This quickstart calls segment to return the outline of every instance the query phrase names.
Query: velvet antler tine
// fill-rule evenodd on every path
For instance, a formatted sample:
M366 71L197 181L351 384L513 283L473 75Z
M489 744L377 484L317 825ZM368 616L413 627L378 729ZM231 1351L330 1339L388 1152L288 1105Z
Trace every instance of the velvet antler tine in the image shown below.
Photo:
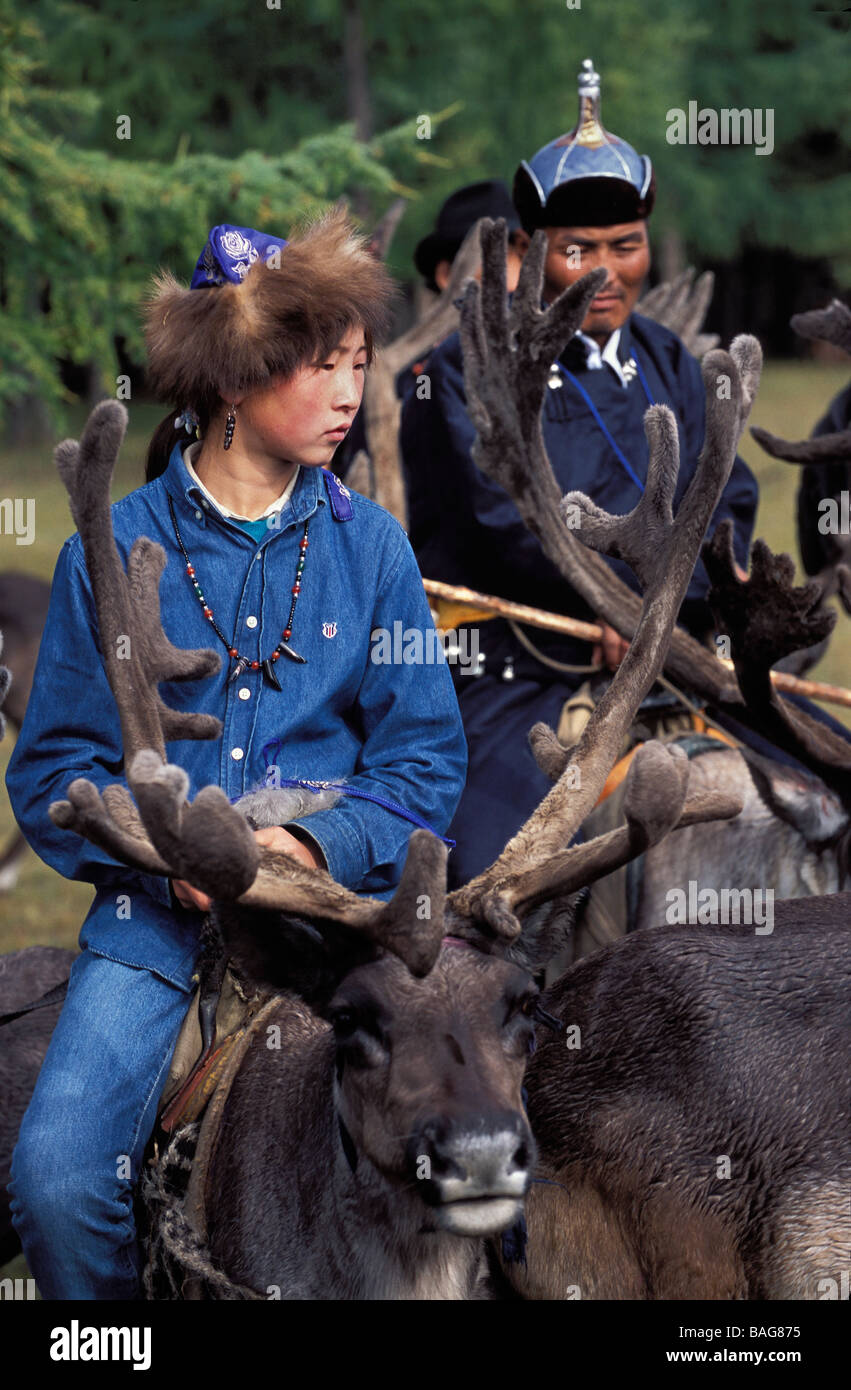
M823 605L825 581L818 577L801 586L794 585L794 563L789 555L774 555L763 541L754 542L750 580L745 584L736 576L732 552L732 523L725 520L702 551L712 586L708 597L721 630L729 636L738 679L753 722L775 744L803 762L843 796L851 792L851 750L844 739L777 694L770 680L770 671L782 657L825 640L835 625L836 613Z
M569 764L573 750L561 744L552 728L544 722L537 722L530 731L528 737L532 753L540 770L553 782L557 781Z
M714 275L712 271L705 271L691 284L684 304L679 328L675 330L688 347L699 335L711 302L714 289Z
M47 812L55 826L80 834L120 862L149 873L166 875L171 872L169 865L158 855L147 839L140 839L115 823L105 801L94 784L87 779L77 778L67 787L67 799L52 801Z
M528 359L537 365L537 377L542 400L550 364L560 354L586 317L590 303L605 283L606 273L602 267L593 270L563 291L550 305L547 313L542 315L528 343Z
M729 352L737 368L740 393L740 409L736 437L737 444L743 432L758 392L763 366L763 353L759 341L751 335L741 333L733 339Z
M718 344L718 335L701 333L702 325L711 300L714 286L714 274L708 270L694 280L694 269L690 267L671 281L662 282L644 295L636 306L636 312L668 328L677 334L691 353L699 359Z
M583 844L562 849L527 872L517 871L488 892L481 914L473 919L459 909L455 893L448 900L453 932L476 936L482 924L506 939L516 937L522 930L519 918L544 902L561 898L598 880L658 843L673 830L708 820L731 819L742 811L742 798L736 791L718 790L691 792L689 785L690 763L681 748L652 741L638 748L627 775L624 802L626 824Z
M677 479L679 456L677 429L673 415L668 407L656 405L645 411L644 428L655 467L649 471L645 489L639 502L631 512L622 517L609 514L580 492L568 492L560 505L565 516L578 512L580 517L579 536L582 543L592 549L623 560L630 566L645 589L651 583L666 552L667 537L673 521L672 503Z
M805 464L851 458L851 429L820 436L811 439L793 442L781 438L760 427L751 427L750 434L770 456L781 460L799 464Z
M526 324L533 324L542 316L541 295L543 284L544 267L548 246L546 234L540 231L536 231L523 258L513 299L513 310L517 321Z
M503 353L510 351L508 332L508 317L506 297L507 224L503 218L496 221L483 218L480 223L480 239L483 270L480 298L480 311L482 335L492 351Z
M159 606L156 602L157 630L163 645L157 648L151 610L165 558L162 548L147 540L131 565L135 595L118 553L112 529L109 495L110 482L126 426L127 412L119 402L105 401L93 409L79 444L67 440L57 447L54 458L69 495L72 513L82 541L98 617L101 648L109 682L118 703L126 765L143 749L152 749L165 759L165 746L156 681L164 679L195 679L219 669L220 657L210 650L184 651L169 644L159 624ZM221 723L205 717L175 712L170 722L181 738L216 737L221 733ZM141 596L142 606L138 608L133 598Z
M833 299L829 305L822 309L807 311L794 315L790 321L790 326L800 335L809 339L828 341L851 354L851 311L841 300Z
M399 956L415 976L424 976L430 971L438 956L444 933L444 913L446 890L447 847L439 838L426 830L418 829L413 832L403 873L393 897L375 919L375 938L381 946Z

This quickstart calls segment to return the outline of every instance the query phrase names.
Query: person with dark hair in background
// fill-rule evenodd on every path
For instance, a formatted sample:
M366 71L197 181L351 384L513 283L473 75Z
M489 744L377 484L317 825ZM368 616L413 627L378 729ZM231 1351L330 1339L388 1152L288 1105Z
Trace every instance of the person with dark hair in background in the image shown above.
M413 259L427 290L436 295L441 293L448 284L454 261L470 229L483 217L506 219L508 230L506 272L508 288L513 292L530 238L521 225L506 184L501 180L487 180L456 189L439 209L434 229L418 242ZM362 411L334 456L334 467L340 477L344 477L359 449L369 450ZM403 401L412 393L420 376L426 371L428 357L409 362L398 374L396 380L396 395Z

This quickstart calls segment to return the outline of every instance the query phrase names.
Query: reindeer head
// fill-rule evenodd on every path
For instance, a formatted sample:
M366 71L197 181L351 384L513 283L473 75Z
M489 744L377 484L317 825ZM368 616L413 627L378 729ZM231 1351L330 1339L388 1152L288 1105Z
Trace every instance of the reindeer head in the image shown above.
M365 1156L389 1183L426 1204L421 1228L474 1236L498 1232L518 1219L535 1165L536 1151L521 1095L524 1068L534 1044L534 1016L539 991L527 971L457 940L447 939L428 978L416 981L393 956L354 970L340 984L326 1011L336 1039L336 1107L352 1162Z

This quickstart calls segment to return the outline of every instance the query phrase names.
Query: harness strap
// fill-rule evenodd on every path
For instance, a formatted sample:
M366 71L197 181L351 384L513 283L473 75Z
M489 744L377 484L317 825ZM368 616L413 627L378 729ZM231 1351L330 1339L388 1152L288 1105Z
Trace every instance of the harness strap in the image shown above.
M208 1239L206 1208L206 1182L219 1135L221 1118L234 1080L253 1040L264 1026L267 1019L280 1004L280 996L274 993L266 1001L241 1032L237 1044L231 1048L222 1070L218 1084L204 1114L192 1163L184 1204L184 1214L196 1235L205 1245ZM200 1297L200 1288L197 1281L186 1281L184 1297L198 1301ZM246 1291L246 1296L260 1298L264 1296L256 1291Z

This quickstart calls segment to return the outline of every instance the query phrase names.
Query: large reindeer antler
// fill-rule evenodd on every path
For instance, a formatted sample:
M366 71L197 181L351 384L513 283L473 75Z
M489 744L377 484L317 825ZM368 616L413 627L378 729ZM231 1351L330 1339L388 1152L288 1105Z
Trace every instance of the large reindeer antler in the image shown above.
M788 554L775 554L759 539L753 546L751 577L746 584L736 575L732 541L732 522L724 521L703 549L703 558L713 586L708 597L722 630L729 635L738 681L747 704L750 722L769 740L807 765L847 802L851 796L851 745L831 728L811 719L799 708L778 695L770 680L770 669L785 656L820 642L834 629L837 613L823 605L824 585L819 577L798 588L794 584L794 563Z
M577 532L563 523L560 492L546 453L540 421L549 363L580 324L601 274L596 271L575 284L545 310L540 309L546 236L537 232L526 256L510 311L505 296L505 222L480 223L483 253L482 285L469 284L462 318L465 382L471 413L480 435L473 446L477 466L507 491L527 527L536 537L550 560L595 613L627 639L634 639L643 602L619 579L601 557L584 547ZM685 631L675 626L664 659L664 674L712 706L760 732L763 708L747 706L732 672ZM730 405L731 434L737 441L747 420L757 390L761 368L761 349L756 339L743 334L734 340L728 353L713 351L700 364L707 395L707 446L710 438L710 418L716 420L719 406ZM774 704L784 721L792 720L812 747L823 746L823 724L775 694ZM837 342L846 342L844 305L813 325ZM718 383L737 380L738 406L718 399Z
M56 462L70 496L72 512L83 544L97 612L103 659L121 718L127 787L114 783L101 794L88 779L75 779L67 789L67 800L52 802L48 811L55 824L85 836L116 859L147 872L185 879L214 899L344 924L398 955L416 975L428 973L441 942L446 850L438 838L425 831L414 831L401 883L389 904L364 898L336 883L326 871L306 867L286 854L260 847L248 823L217 785L204 786L190 805L186 799L190 779L182 769L164 761L168 740L219 737L222 725L215 717L171 709L164 704L156 688L159 681L189 680L216 673L221 660L214 650L181 651L167 639L161 624L157 586L166 560L162 547L143 536L132 545L125 573L114 539L109 501L110 481L126 426L127 412L118 402L106 401L93 410L79 444L67 440L56 449ZM425 891L432 900L431 920L422 922L413 908L415 897Z
M559 509L561 494L546 453L540 421L549 365L581 323L588 303L602 280L602 272L593 272L566 291L545 311L540 308L546 235L537 232L525 257L510 311L505 302L505 221L481 220L483 267L482 288L470 283L461 326L466 389L471 417L480 432L473 453L478 466L508 492L528 529L536 536L548 558L595 613L628 639L633 638L641 613L641 599L620 581L603 559L587 551L564 524ZM673 633L665 663L666 674L679 683L698 689L715 703L742 703L734 678L714 655L678 627ZM731 354L740 356L743 413L750 407L762 359L757 342L750 338L733 342ZM725 370L711 353L703 361L704 376ZM491 351L484 355L485 338L492 343Z
M645 593L628 653L555 786L490 868L448 898L449 911L460 923L485 924L505 938L520 933L516 912L594 880L680 824L738 814L742 803L734 797L715 794L687 802L687 764L659 744L647 744L634 759L626 801L628 825L586 845L566 847L595 804L643 697L659 675L703 537L733 465L737 443L756 389L760 364L759 345L752 339L737 340L732 353L709 353L702 367L707 396L706 440L694 475L674 520L672 504L680 462L676 421L667 406L653 406L644 415L650 458L646 488L636 508L626 516L610 516L580 492L561 497L543 445L540 418L548 366L581 322L606 273L595 270L562 294L548 310L539 306L544 237L536 233L511 308L505 299L504 256L496 254L502 233L491 224L483 232L484 282L468 285L462 309L465 381L471 416L478 430L473 457L480 468L509 491L524 519L571 581L577 571L577 542L628 562ZM536 725L535 738L545 762L549 732ZM731 389L719 400L715 385L723 372ZM579 530L569 533L564 520L579 511ZM586 568L596 561L614 579L605 563L580 550Z

